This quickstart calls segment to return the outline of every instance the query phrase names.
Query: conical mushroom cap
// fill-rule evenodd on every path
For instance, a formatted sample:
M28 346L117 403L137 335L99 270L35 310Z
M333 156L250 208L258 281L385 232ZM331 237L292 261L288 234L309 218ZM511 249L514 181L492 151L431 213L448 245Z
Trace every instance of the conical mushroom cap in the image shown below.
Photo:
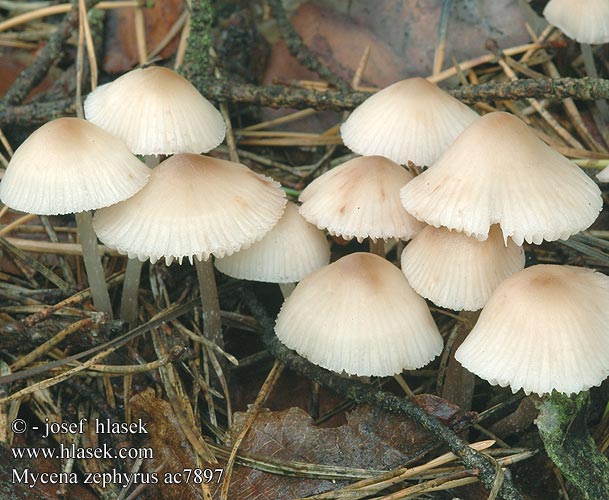
M123 202L95 212L93 226L101 241L132 258L136 257L143 261L149 258L153 262L163 257L169 264L173 259L194 258L205 261L213 254L218 257L229 255L261 239L280 219L286 203L285 195L277 182L255 173L243 165L218 159L190 154L180 154L171 157L153 169L147 186L135 196Z
M425 227L408 245L404 250L401 257L401 267L410 284L416 292L440 306L458 311L462 310L475 311L482 308L495 288L505 279L514 273L523 269L525 265L525 252L510 239L505 247L500 229L495 225L491 227L487 240L480 241L460 233L443 228Z
M514 393L522 388L527 393L548 394L554 390L567 394L579 392L600 384L609 374L609 277L589 269L552 265L537 265L519 272L502 282L493 293L474 328L455 354L455 358L468 370L493 384L510 387Z
M557 27L571 38L581 43L594 44L600 44L609 42L609 2L605 0L550 0L542 13L549 23Z
M16 210L42 215L50 215L76 213L108 206L130 197L140 190L148 181L149 169L132 154L123 142L100 128L82 119L65 117L47 123L30 135L15 152L0 183L0 197L3 203Z
M492 112L480 118L464 131L433 166L404 186L401 191L402 202L407 211L418 219L436 227L443 226L482 240L486 239L491 225L500 224L505 241L510 236L518 246L525 242L539 244L542 240L551 241L566 238L589 227L597 217L602 207L601 193L597 185L573 163L543 143L522 121L508 113Z
M284 303L277 319L275 330L281 342L315 364L333 371L366 376L386 376L423 366L442 351L442 339L424 300L414 292L399 269L381 257L367 253L355 253L342 258L335 262L316 271L302 280Z
M184 153L206 153L220 144L224 138L226 129L222 116L195 88L191 83L173 71L162 67L153 66L145 68L132 70L110 83L98 87L85 99L84 106L86 118L124 141L134 154L150 155Z
M404 164L411 161L418 165L431 165L466 127L479 116L475 112L425 79L416 77L397 82L376 93L355 109L341 127L341 134L344 144L350 149L358 154L371 156L376 155L384 156L400 164Z
M288 202L284 214L276 225L261 240L242 250L220 259L215 260L216 267L223 273L239 279L277 283L290 283L297 282L315 270L329 263L330 259L330 250L328 242L324 233L306 221L298 212L298 208L293 202Z
M302 204L299 210L304 218L321 229L327 229L330 234L340 236L346 239L356 238L361 242L364 238L381 239L397 238L407 240L413 237L424 225L405 211L400 201L400 188L412 179L412 175L399 165L384 157L373 156L354 158L318 177L304 189L299 198Z

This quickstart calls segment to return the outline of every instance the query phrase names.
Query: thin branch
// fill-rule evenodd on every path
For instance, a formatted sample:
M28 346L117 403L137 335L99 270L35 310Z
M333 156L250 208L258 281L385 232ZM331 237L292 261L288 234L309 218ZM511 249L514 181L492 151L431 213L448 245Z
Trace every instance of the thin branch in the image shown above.
M294 28L287 16L282 4L281 0L266 0L277 23L278 27L291 55L307 68L318 74L321 78L341 91L348 89L348 85L321 62L315 54L311 52Z
M267 349L279 360L292 370L331 389L335 392L346 395L358 403L366 403L392 411L400 411L447 444L451 451L461 459L467 468L479 470L479 479L489 491L493 489L497 473L496 465L491 459L473 449L451 430L406 398L396 396L376 389L369 385L353 380L337 376L329 371L312 364L283 345L273 333L274 323L254 295L246 291L244 295L244 299L253 316L257 319L262 329L262 339ZM504 477L499 493L504 500L525 500L508 477Z
M369 92L343 92L332 90L313 90L275 85L261 86L249 84L238 84L195 76L191 81L205 97L217 102L227 102L279 108L288 108L344 111L353 109L373 94ZM513 82L472 85L449 91L451 95L466 103L489 102L496 100L516 100L524 98L543 98L557 100L568 98L583 100L609 99L609 79L581 78L538 79L523 79ZM72 112L72 99L68 99L45 103L38 103L20 106L8 106L0 100L0 128L9 124L14 126L38 124L47 121L51 116L56 117Z

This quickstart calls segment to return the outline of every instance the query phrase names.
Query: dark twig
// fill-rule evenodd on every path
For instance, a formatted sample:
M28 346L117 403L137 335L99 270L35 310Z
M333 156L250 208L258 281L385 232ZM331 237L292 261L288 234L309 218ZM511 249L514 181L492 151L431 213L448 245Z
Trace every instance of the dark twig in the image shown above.
M72 9L66 14L57 31L50 36L48 41L42 49L33 63L25 70L21 73L6 93L2 101L2 105L15 105L21 103L27 96L33 88L44 79L50 68L60 58L63 48L78 22L78 13L77 2L72 0ZM95 2L88 1L89 6Z
M341 79L328 68L309 50L300 36L295 30L287 16L282 4L281 0L267 0L282 36L286 43L290 54L298 60L303 65L316 73L331 85L342 91L348 90L348 84Z
M515 81L503 83L488 83L465 87L451 91L450 94L465 103L486 102L498 99L508 99L515 100L525 98L545 98L559 100L570 98L584 100L609 99L609 80L597 78L584 77L586 78L534 79L522 79Z
M5 127L9 125L13 127L25 127L35 125L39 125L45 123L54 117L66 116L75 114L74 103L74 98L69 98L47 102L34 102L29 104L12 106L0 101L0 127Z
M359 403L368 403L392 411L401 411L414 421L446 443L452 452L459 456L467 468L476 469L480 472L478 477L487 489L492 490L497 472L494 462L489 458L473 449L453 432L409 400L382 391L376 390L370 386L354 380L340 377L307 361L283 345L274 334L274 323L254 295L246 291L244 295L244 299L252 314L257 320L262 328L262 340L269 351L278 359L291 369L310 379L314 380L336 392L347 396ZM500 498L507 500L525 500L508 477L504 477L503 483L499 491Z
M313 108L317 110L334 110L339 111L350 110L356 107L372 94L367 92L343 92L332 90L321 91L275 85L261 86L231 83L227 81L213 80L196 76L191 81L203 95L212 100L277 108ZM569 97L582 100L609 99L609 80L585 77L580 79L572 78L548 79L525 79L504 83L491 83L467 86L448 92L465 103L486 102L498 99L506 100L515 100L523 98L543 98L561 100ZM73 103L69 99L58 101L20 106L7 106L0 103L0 127L8 125L30 125L42 123L50 118L64 115L71 112Z

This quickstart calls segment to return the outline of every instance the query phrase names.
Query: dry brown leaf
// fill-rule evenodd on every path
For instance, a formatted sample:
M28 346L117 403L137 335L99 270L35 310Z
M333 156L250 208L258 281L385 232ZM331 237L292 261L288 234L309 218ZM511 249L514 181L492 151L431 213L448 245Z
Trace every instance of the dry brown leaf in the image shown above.
M317 427L310 416L301 408L291 408L281 411L262 410L239 449L242 454L287 462L300 462L370 470L386 470L402 465L437 446L437 440L403 415L391 413L367 406L360 406L347 415L347 424L332 428ZM197 467L194 455L175 418L170 403L158 398L150 388L133 397L131 403L134 419L142 418L149 426L148 442L139 446L152 446L155 460L146 464L146 470L151 471L164 462L163 472L174 472ZM229 498L244 500L261 500L297 498L334 489L338 486L338 481L298 478L269 473L237 465L232 475ZM464 414L456 407L435 396L417 396L417 404L456 430L471 422L475 417L473 413ZM195 499L202 498L200 489L193 485L170 485L160 482L152 488L148 488L146 497L153 500L183 498ZM248 414L238 411L234 416L234 424L229 436L237 436ZM219 488L212 482L211 487L215 499L219 497ZM225 467L222 462L218 465L209 467Z
M395 414L367 406L360 406L347 415L347 424L334 428L320 428L315 426L310 416L299 407L276 412L262 411L239 449L243 452L285 460L363 469L382 470L389 469L402 465L419 456L438 444L437 439L400 414ZM244 467L237 467L234 472L230 492L243 500L259 500L296 498L323 492L336 488L338 483L325 480L301 479L269 474ZM451 427L458 429L475 419L475 413L463 414L458 408L435 396L417 396L416 402L429 413L435 416ZM246 417L246 413L236 413L232 435L238 433Z

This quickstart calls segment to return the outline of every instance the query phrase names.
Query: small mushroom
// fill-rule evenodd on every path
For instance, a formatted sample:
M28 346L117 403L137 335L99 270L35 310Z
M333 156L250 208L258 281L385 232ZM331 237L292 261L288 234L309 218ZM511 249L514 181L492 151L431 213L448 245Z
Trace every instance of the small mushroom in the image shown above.
M344 144L350 149L358 154L370 156L377 155L384 156L400 164L406 164L409 160L420 166L432 164L465 128L478 118L478 114L427 80L416 77L397 82L379 91L355 109L341 127L341 134Z
M221 345L221 329L217 297L210 296L216 293L213 271L209 274L206 264L212 255L219 257L229 255L261 239L280 219L287 201L277 182L258 174L241 164L193 154L177 154L162 162L151 171L149 183L136 195L120 203L96 212L93 225L101 241L129 257L154 262L163 258L168 265L174 260L181 262L185 258L195 263L204 304L204 322L209 339Z
M279 222L259 241L244 249L223 258L215 260L215 267L223 273L235 278L279 284L285 298L289 295L295 284L315 270L329 263L330 259L330 250L328 242L324 233L309 223L299 214L297 205L289 201Z
M543 14L549 23L556 26L568 36L580 43L586 71L589 77L598 78L598 74L595 64L591 44L603 44L609 42L609 2L605 0L550 0L544 9ZM596 100L597 106L602 116L605 125L609 124L609 108L605 100Z
M381 257L368 253L353 253L319 269L302 280L284 303L277 318L275 331L280 341L313 363L330 370L364 376L387 376L397 374L406 369L416 369L426 364L441 352L443 342L424 299L414 292L399 269Z
M401 267L411 286L421 295L439 306L458 311L476 311L482 308L495 288L505 279L525 267L525 255L522 248L509 239L505 245L499 227L493 224L486 240L480 241L461 233L443 228L425 227L408 245L401 254Z
M609 498L609 462L598 449L585 427L586 390L599 384L609 376L609 277L589 269L552 265L537 265L514 274L497 287L482 312L477 324L455 354L455 358L469 370L494 385L509 386L514 393L519 390L543 395L537 425L549 456L589 500ZM575 432L569 433L572 425L579 427Z
M481 117L468 127L430 168L401 188L402 203L408 212L418 219L436 227L443 226L483 240L487 238L491 225L499 223L505 241L509 237L518 245L563 239L587 228L593 223L602 208L602 199L599 187L576 165L541 141L522 121L509 113L493 112Z
M226 134L226 126L219 111L201 95L191 83L172 70L157 65L133 70L111 82L95 89L85 100L84 108L87 119L124 140L135 154L143 155L147 166L154 167L161 161L158 155L168 155L178 153L206 153L220 144ZM137 322L137 301L142 263L137 259L129 259L126 268L121 304L121 318L134 327Z
M79 118L59 118L44 125L29 136L16 151L8 166L0 185L0 197L6 205L16 210L42 215L75 214L83 251L83 257L94 303L97 309L111 315L111 304L97 247L97 238L92 228L90 211L117 203L137 193L147 182L149 171L143 163L133 156L123 142L97 126Z
M224 139L226 127L219 111L200 94L190 82L170 69L157 66L150 66L133 70L107 84L98 87L88 95L84 103L85 118L122 139L133 153L143 155L165 155L179 153L206 153L220 144Z
M360 242L367 237L373 242L393 238L405 240L410 239L425 226L405 211L400 202L400 188L412 179L412 175L402 167L394 162L381 156L365 156L350 160L341 165L330 170L313 181L304 189L299 198L302 203L299 211L305 219L319 228L328 230L330 234L340 236L345 239L355 238Z

